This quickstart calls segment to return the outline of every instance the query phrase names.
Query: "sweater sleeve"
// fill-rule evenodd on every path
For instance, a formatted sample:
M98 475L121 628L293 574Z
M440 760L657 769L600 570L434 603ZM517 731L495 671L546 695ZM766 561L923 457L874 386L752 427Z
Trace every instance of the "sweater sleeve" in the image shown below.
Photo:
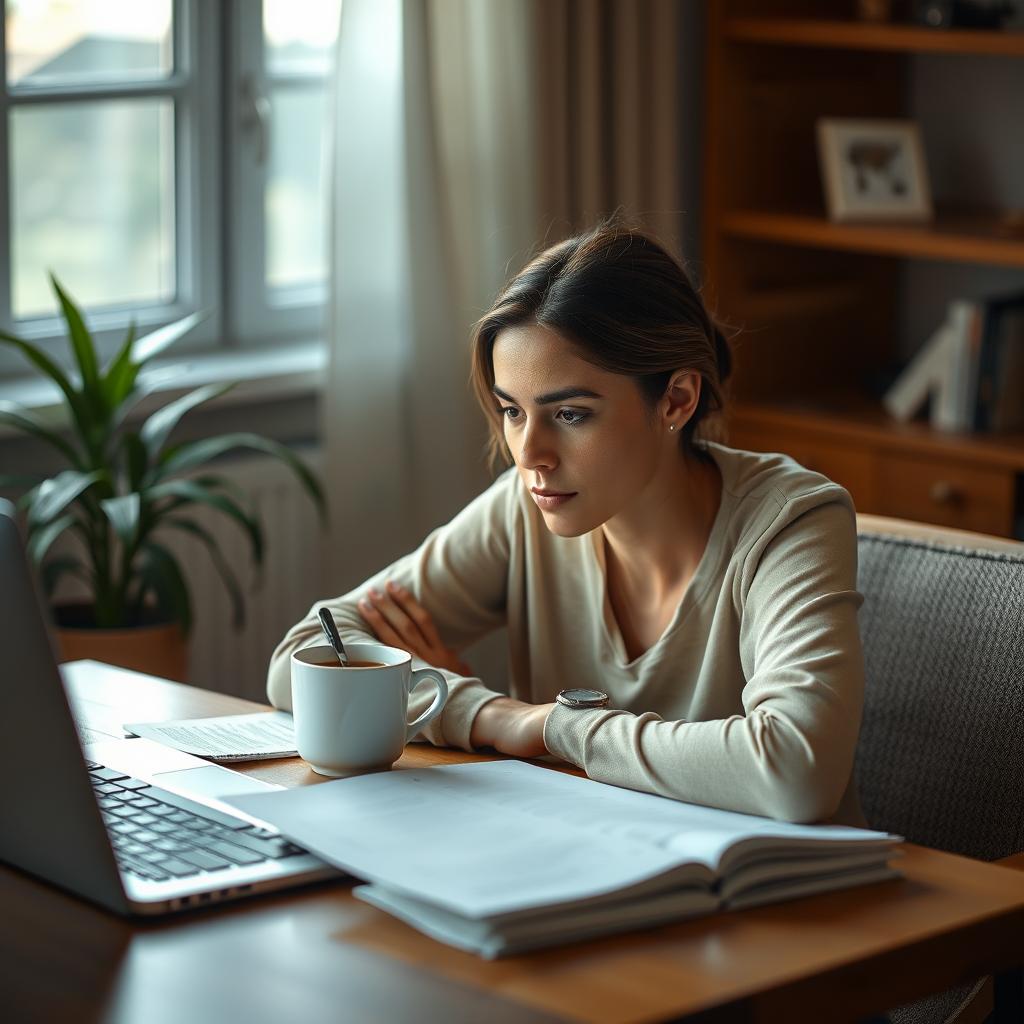
M343 642L378 641L358 611L357 603L372 587L381 590L389 579L407 588L432 616L442 642L459 650L505 624L510 538L514 516L514 475L505 473L447 524L433 531L417 548L343 596L316 602L307 616L288 631L273 653L268 670L267 696L275 708L291 709L290 656L296 650L313 645L323 635L316 614L321 605L328 607L335 617ZM421 735L436 745L454 745L471 751L469 740L472 723L480 706L504 694L488 689L479 678L469 678L441 669L449 688L449 698L441 715L428 725ZM410 697L410 720L427 707L435 692L433 687L424 687ZM429 667L426 661L413 657L413 670Z
M544 727L547 749L584 769L593 779L699 804L797 822L825 820L836 811L850 779L862 712L864 674L857 615L862 598L856 590L857 550L855 518L851 504L836 501L807 510L779 531L741 577L741 616L739 639L745 678L741 699L745 714L712 721L664 721L655 713L632 714L613 710L575 711L556 704Z

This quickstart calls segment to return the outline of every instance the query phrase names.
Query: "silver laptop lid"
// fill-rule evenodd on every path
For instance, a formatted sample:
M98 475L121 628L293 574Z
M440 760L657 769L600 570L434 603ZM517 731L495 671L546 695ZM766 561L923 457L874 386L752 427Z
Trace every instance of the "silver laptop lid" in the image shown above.
M0 745L17 774L16 782L9 777L0 788L0 860L118 911L129 908L110 844L92 789L75 726L63 687L34 575L28 564L12 504L0 498L0 669L5 707L0 719Z

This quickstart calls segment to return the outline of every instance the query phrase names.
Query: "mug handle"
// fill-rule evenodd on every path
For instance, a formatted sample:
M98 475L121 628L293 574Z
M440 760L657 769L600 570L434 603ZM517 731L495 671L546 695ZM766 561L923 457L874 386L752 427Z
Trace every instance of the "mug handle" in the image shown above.
M431 706L412 723L407 723L406 743L408 742L424 728L428 723L439 715L443 709L448 697L448 688L444 676L438 671L434 669L422 669L412 671L410 683L410 693L421 681L428 680L434 683L437 688L438 692Z

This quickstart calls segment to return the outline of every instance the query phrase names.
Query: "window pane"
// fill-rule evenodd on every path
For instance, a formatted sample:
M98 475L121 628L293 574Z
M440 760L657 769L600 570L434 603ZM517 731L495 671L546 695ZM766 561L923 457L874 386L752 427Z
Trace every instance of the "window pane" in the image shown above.
M171 99L41 104L14 108L11 113L12 254L13 258L12 305L16 320L56 311L46 271L52 270L77 301L91 308L116 305L164 304L174 299L176 289L174 268L173 107Z
M10 84L44 84L59 80L81 82L139 77L165 76L173 70L170 0L6 0L7 79Z
M292 71L327 71L336 38L342 0L264 0L264 32L267 70L271 75Z
M271 288L317 283L326 278L325 234L325 202L322 161L326 100L323 88L282 87L271 91L271 138L265 206L266 228L266 285Z

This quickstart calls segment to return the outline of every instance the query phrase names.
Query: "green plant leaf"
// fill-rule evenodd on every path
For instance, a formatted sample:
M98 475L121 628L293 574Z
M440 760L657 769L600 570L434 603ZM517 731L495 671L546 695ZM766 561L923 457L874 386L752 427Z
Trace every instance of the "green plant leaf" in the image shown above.
M141 511L141 496L136 492L101 500L100 505L121 541L129 550L135 543L137 538Z
M249 538L253 559L260 566L263 558L263 540L262 529L257 519L245 511L237 502L223 494L218 494L194 480L184 479L175 479L160 483L146 490L147 503L167 497L179 499L167 507L163 512L168 512L188 504L204 504L230 516L244 529ZM161 517L161 510L157 510L154 517L158 522Z
M134 354L136 367L141 367L144 363L169 347L190 331L209 317L209 311L204 311L191 314L170 324L164 326L139 339L134 345Z
M37 566L41 564L47 552L54 542L63 532L76 523L75 516L68 514L30 531L27 549L32 562Z
M191 626L191 604L188 588L177 560L166 548L156 542L150 541L143 545L140 569L141 578L145 581L144 588L140 595L140 602L147 589L152 589L157 598L159 608L172 619L180 624L187 634Z
M231 384L212 384L201 387L181 397L153 413L143 425L140 431L140 437L150 457L155 459L163 447L168 437L184 415L194 408L225 393L235 386Z
M217 570L228 592L232 607L232 624L235 629L241 629L245 623L245 605L243 591L221 550L217 541L204 527L192 520L184 518L170 517L165 520L164 525L186 532L196 537L204 543Z
M0 424L6 424L42 440L59 451L77 468L81 468L81 461L74 448L55 431L51 429L36 416L27 410L21 409L13 403L6 401L0 401Z
M105 477L105 472L96 470L87 473L76 470L65 470L40 485L29 508L28 521L30 528L49 521L59 514L75 499L90 487Z
M68 555L48 560L43 566L40 573L40 577L44 592L48 600L52 598L61 577L68 573L74 574L89 584L90 580L87 570L80 559L74 556Z
M135 322L132 320L121 348L107 369L103 379L103 384L108 406L112 412L117 409L130 392L134 384L138 369L132 358L132 351L135 340L136 328Z
M326 504L321 487L315 476L295 454L284 445L252 433L240 432L178 445L166 451L156 472L157 479L161 479L173 473L178 473L200 466L229 451L246 448L263 452L282 461L291 468L306 491L315 503L322 522L326 520Z
M122 439L122 449L124 453L128 487L133 491L140 489L148 467L148 460L146 450L137 433L131 432L125 434Z
M14 346L31 362L57 385L63 393L74 420L84 437L89 437L94 427L94 421L89 408L82 396L74 387L69 379L60 368L40 349L0 329L0 341Z
M70 344L82 378L84 396L92 396L96 399L102 397L96 352L91 335L86 327L80 311L63 289L51 271L49 277L62 309L68 330ZM97 408L96 412L103 411Z

